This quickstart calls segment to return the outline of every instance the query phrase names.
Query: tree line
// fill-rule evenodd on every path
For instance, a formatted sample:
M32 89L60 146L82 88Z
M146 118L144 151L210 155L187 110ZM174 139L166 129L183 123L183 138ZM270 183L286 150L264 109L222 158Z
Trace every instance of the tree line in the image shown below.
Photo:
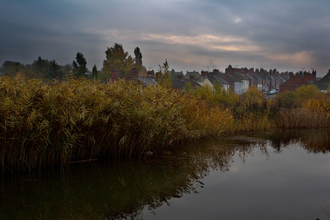
M108 47L105 52L106 58L103 62L103 66L101 70L98 70L95 64L90 72L87 67L87 61L82 53L78 52L74 61L74 62L63 65L58 64L55 60L50 60L39 57L30 64L25 64L15 61L5 61L0 68L0 74L3 75L13 77L17 75L23 75L30 78L41 78L51 80L61 80L70 77L85 77L105 81L110 78L112 70L120 70L120 76L123 77L129 75L130 70L134 68L141 72L146 72L147 71L142 61L142 54L139 47L135 47L134 53L135 57L130 56L128 52L124 50L122 45L115 43L113 47Z

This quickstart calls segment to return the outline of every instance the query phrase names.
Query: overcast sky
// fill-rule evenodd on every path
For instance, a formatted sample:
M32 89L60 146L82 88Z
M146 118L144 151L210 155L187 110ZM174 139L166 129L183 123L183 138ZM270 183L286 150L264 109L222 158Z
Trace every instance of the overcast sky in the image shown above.
M158 65L163 63L167 58L170 68L177 71L210 70L215 67L222 71L229 65L240 67L251 67L269 69L277 69L281 71L295 71L316 69L319 76L324 76L330 67L330 0L210 0L57 0L1 0L0 5L0 61L1 65L7 60L16 61L26 64L31 63L40 56L45 59L53 60L62 65L73 62L77 52L81 52L85 56L89 70L95 64L101 69L107 47L111 47L116 43L122 44L125 51L134 57L134 48L139 47L143 56L142 60L147 69L158 70Z

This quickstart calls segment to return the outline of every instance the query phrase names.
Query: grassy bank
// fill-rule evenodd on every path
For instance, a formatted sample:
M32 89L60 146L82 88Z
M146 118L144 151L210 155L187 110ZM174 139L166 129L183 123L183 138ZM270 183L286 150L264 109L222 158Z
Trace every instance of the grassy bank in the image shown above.
M295 94L285 94L274 100L267 100L262 93L252 89L240 97L230 92L226 92L219 88L214 91L206 87L186 94L161 86L145 87L139 84L122 80L114 83L104 84L84 79L67 81L59 83L42 81L37 79L11 78L5 77L0 79L0 137L2 144L0 151L1 165L1 170L42 167L48 165L62 165L72 161L98 157L114 157L140 155L149 150L156 151L164 149L169 146L177 146L187 141L207 137L218 137L225 134L261 130L268 130L274 128L285 128L330 127L330 101L329 96L318 93L312 96L300 98ZM293 101L288 99L294 97Z

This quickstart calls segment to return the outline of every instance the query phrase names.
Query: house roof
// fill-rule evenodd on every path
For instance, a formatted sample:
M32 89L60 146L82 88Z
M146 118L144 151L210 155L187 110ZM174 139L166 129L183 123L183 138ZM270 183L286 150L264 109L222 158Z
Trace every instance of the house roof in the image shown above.
M193 80L187 79L183 79L183 82L184 80L187 84L187 82L191 83L191 84L193 88L200 87L202 86L197 82Z
M301 86L304 85L309 85L314 83L310 81L309 80L305 81L303 76L300 74L298 73L294 75L290 77L291 78L280 85L280 92L291 91L295 90L296 88Z
M204 83L205 80L209 80L214 86L215 83L219 83L223 85L229 85L229 83L218 74L214 74L210 73L205 76L202 76L196 80L199 83Z
M141 85L144 85L141 81L133 76L123 76L125 77L120 78L128 81L132 81L137 83Z
M285 73L281 73L280 76L286 80L288 80L290 77L290 73L286 72Z
M246 76L241 74L242 73L236 72L234 72L234 76L241 80L248 80Z
M245 75L247 80L255 79L257 78L253 77L248 73Z
M316 83L317 87L321 90L327 90L328 87L330 82L330 69L329 72L321 79Z
M270 78L269 74L267 73L259 73L259 76L264 80L266 80Z
M172 78L176 78L180 75L183 75L183 71L179 72L175 72L171 73Z
M190 77L190 75L194 75L194 77L195 79L200 77L201 76L199 72L196 71L190 72L188 70L184 76L185 79L189 79Z
M279 81L280 81L280 78L278 76L274 75L272 75L273 78Z
M230 74L228 74L224 73L226 74L221 74L221 77L227 81L230 85L235 86L233 85L237 82L242 83L242 81L236 77Z
M262 80L262 78L258 73L254 73L253 77L254 77L258 79L259 80L257 81Z
M222 83L220 84L228 84L229 86L229 84L225 79L221 77L221 75L214 74L210 74L212 75L220 82Z
M234 82L238 82L242 83L242 81L238 78L233 75L229 74L223 74L221 75L227 76Z
M139 75L138 80L144 84L144 85L148 86L153 85L157 85L157 82L153 79L150 77L140 77Z
M183 89L185 86L186 81L185 81L181 79L175 78L171 78L171 83L173 88L176 89Z
M253 75L252 75L249 73L246 75L251 79L258 81L259 79L257 76ZM261 78L260 79L261 81Z

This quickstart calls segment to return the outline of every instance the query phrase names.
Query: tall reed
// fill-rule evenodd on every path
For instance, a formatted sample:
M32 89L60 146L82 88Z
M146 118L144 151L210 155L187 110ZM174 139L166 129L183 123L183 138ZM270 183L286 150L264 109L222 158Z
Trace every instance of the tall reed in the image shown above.
M183 142L189 139L220 135L223 130L231 127L233 123L231 114L228 110L210 106L203 100L184 95L174 90L159 86L145 87L140 84L123 80L105 85L87 80L72 80L60 83L52 83L39 80L13 79L6 77L0 79L0 123L2 147L0 151L1 168L30 168L53 164L64 164L70 161L101 156L113 157L125 155L141 154L146 151L160 149Z
M287 109L281 108L281 110L277 112L276 119L275 123L277 127L282 128L319 128L330 127L330 97L320 92L311 96L306 99L302 99L298 100L300 103L301 107L292 109Z
M320 128L329 127L330 125L329 120L327 120L327 117L325 113L320 112L316 112L307 108L300 108L296 109L282 109L276 113L275 123L278 128Z

